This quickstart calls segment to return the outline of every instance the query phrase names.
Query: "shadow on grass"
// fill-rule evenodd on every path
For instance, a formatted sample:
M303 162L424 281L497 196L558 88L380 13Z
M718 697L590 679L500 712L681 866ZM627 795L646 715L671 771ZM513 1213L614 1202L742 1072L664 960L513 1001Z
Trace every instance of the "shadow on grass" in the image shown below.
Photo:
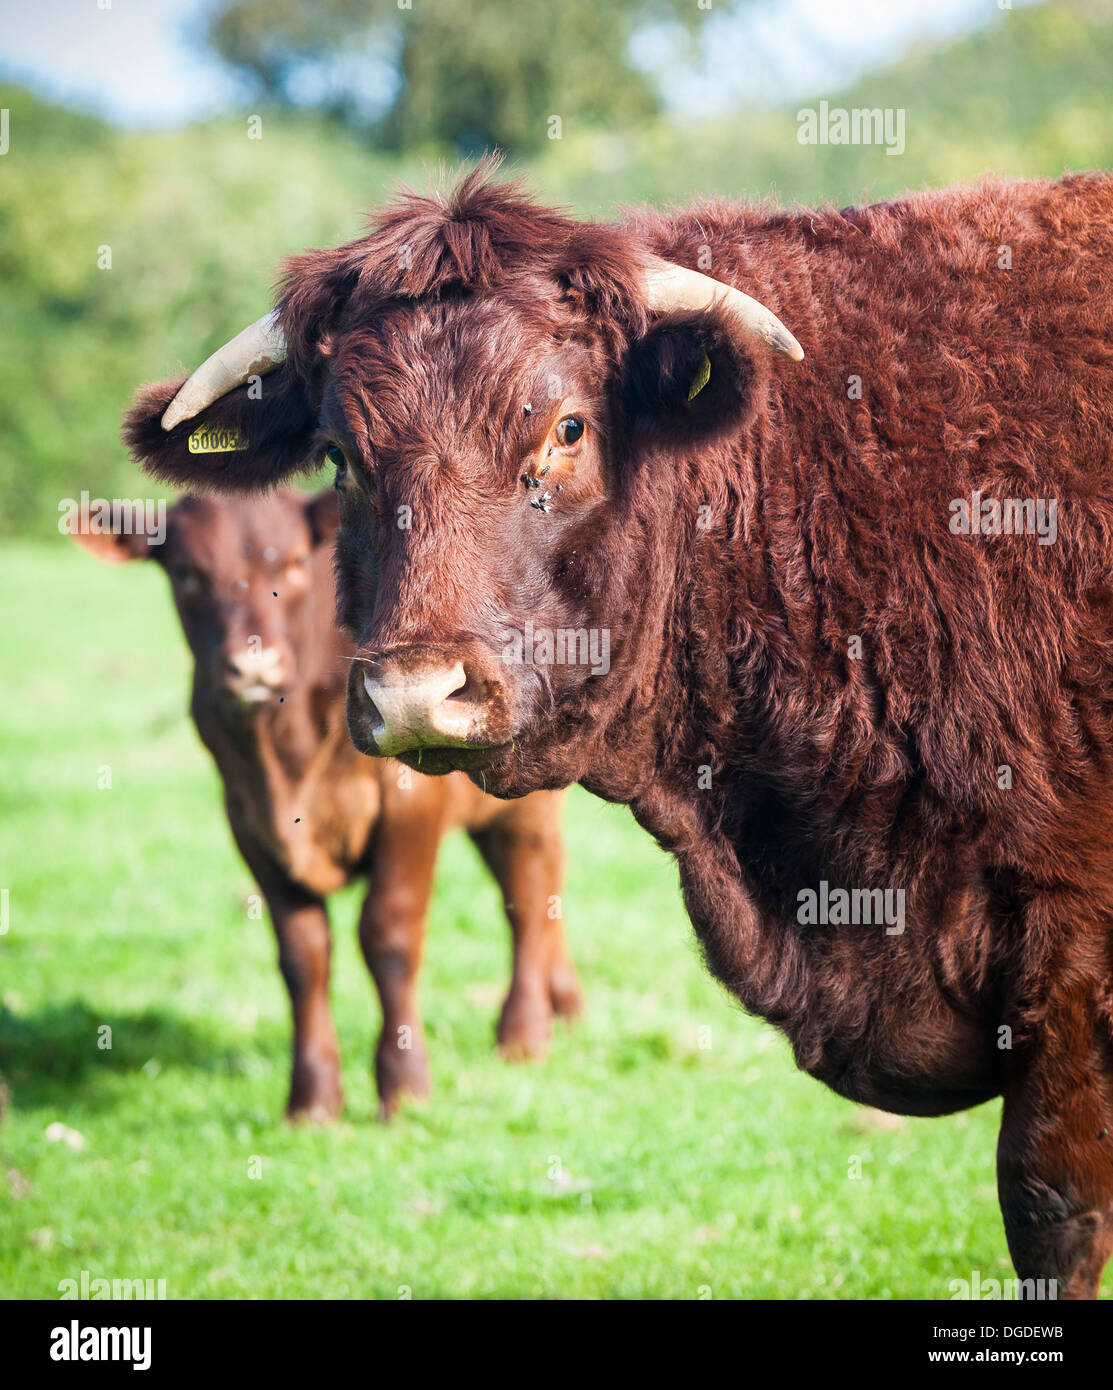
M115 1102L115 1087L104 1091L99 1084L104 1079L139 1073L152 1059L161 1068L180 1067L222 1076L246 1075L266 1057L265 1066L283 1066L287 1044L279 1030L260 1029L249 1047L232 1046L211 1028L160 1009L134 1014L106 1014L77 998L47 1006L30 1015L17 1015L0 1007L0 1075L4 1076L14 1108L56 1104L80 1088L82 1106L95 1109ZM111 1029L111 1048L97 1045L105 1026Z

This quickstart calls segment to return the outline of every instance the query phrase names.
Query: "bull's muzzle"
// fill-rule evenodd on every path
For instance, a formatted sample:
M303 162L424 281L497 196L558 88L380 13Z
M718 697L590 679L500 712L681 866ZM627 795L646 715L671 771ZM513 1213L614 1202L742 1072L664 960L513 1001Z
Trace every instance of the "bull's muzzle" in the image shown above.
M511 736L502 682L498 679L493 661L476 651L417 646L375 654L362 651L354 658L348 684L347 717L352 742L363 752L377 756L399 756L426 749L486 750L506 744Z

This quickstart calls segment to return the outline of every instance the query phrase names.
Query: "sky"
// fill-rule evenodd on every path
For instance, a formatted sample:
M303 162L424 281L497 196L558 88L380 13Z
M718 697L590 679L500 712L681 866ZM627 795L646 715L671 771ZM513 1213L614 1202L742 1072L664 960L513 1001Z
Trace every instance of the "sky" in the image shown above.
M202 38L205 17L222 0L0 0L0 76L29 84L46 97L94 111L126 126L171 125L234 108L250 98L245 84L206 51ZM647 32L634 48L639 62L660 73L667 99L679 113L701 115L749 103L765 105L839 89L867 71L896 57L913 41L955 35L999 18L999 0L759 0L740 17L716 13L713 0L705 24L704 57L695 70L678 69L672 60L675 37L662 30ZM1032 0L1011 0L1015 7Z

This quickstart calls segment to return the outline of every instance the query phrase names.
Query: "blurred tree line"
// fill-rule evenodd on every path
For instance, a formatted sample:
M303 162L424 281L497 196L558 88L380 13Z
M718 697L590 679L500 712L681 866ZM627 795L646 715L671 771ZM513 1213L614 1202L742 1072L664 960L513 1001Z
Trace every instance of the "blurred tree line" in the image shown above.
M532 153L544 142L550 117L573 113L583 124L625 127L659 114L660 98L651 76L634 65L630 49L635 33L653 23L674 25L677 39L693 35L711 5L705 0L615 0L511 0L318 0L309 7L300 0L229 0L210 21L209 39L225 61L251 74L267 98L293 108L309 105L369 131L382 148L400 150L433 144L473 155L495 145L514 154ZM718 13L738 8L751 0L718 0Z
M152 486L127 459L119 442L120 417L137 385L195 365L270 303L278 261L286 253L351 238L399 179L423 187L431 156L451 152L450 141L409 142L401 152L368 146L366 128L309 110L262 106L262 139L248 138L248 107L228 117L171 131L126 131L40 101L23 88L0 86L0 105L10 112L10 146L0 165L0 533L57 536L58 502L85 489L110 497L151 495ZM795 110L750 110L696 123L642 116L621 125L606 89L591 96L600 120L588 123L568 99L536 106L544 115L568 113L562 140L544 140L524 168L542 196L586 215L608 215L618 202L680 202L706 195L840 203L891 196L909 188L975 180L985 173L1056 176L1065 169L1113 168L1113 15L1106 0L1098 7L1073 3L1017 8L958 41L919 48L846 91L819 93L834 105L906 108L907 152L895 159L879 147L800 145ZM515 34L518 9L551 39L552 16L532 0L498 5ZM475 31L491 28L476 17L487 0L414 0L414 6L472 15ZM318 7L268 0L275 18Z

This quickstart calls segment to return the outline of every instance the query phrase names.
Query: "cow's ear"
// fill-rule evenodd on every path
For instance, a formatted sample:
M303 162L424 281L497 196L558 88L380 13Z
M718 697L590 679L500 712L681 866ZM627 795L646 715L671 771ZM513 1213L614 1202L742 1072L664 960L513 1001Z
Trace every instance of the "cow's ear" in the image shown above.
M306 498L304 507L315 547L331 542L339 529L339 499L335 488L330 487Z
M141 388L124 420L123 438L133 456L153 476L168 483L234 492L264 489L315 466L319 461L308 456L316 434L316 417L302 383L288 363L227 393L194 417L165 432L160 419L183 382L172 380Z
M147 535L140 531L129 534L117 533L107 530L78 530L68 532L72 540L83 549L105 563L116 565L139 559L158 558L161 546L149 544Z
M624 364L622 391L632 431L654 435L672 442L709 442L745 423L757 406L759 394L764 388L765 368L730 333L718 313L682 311L665 315L631 345Z

